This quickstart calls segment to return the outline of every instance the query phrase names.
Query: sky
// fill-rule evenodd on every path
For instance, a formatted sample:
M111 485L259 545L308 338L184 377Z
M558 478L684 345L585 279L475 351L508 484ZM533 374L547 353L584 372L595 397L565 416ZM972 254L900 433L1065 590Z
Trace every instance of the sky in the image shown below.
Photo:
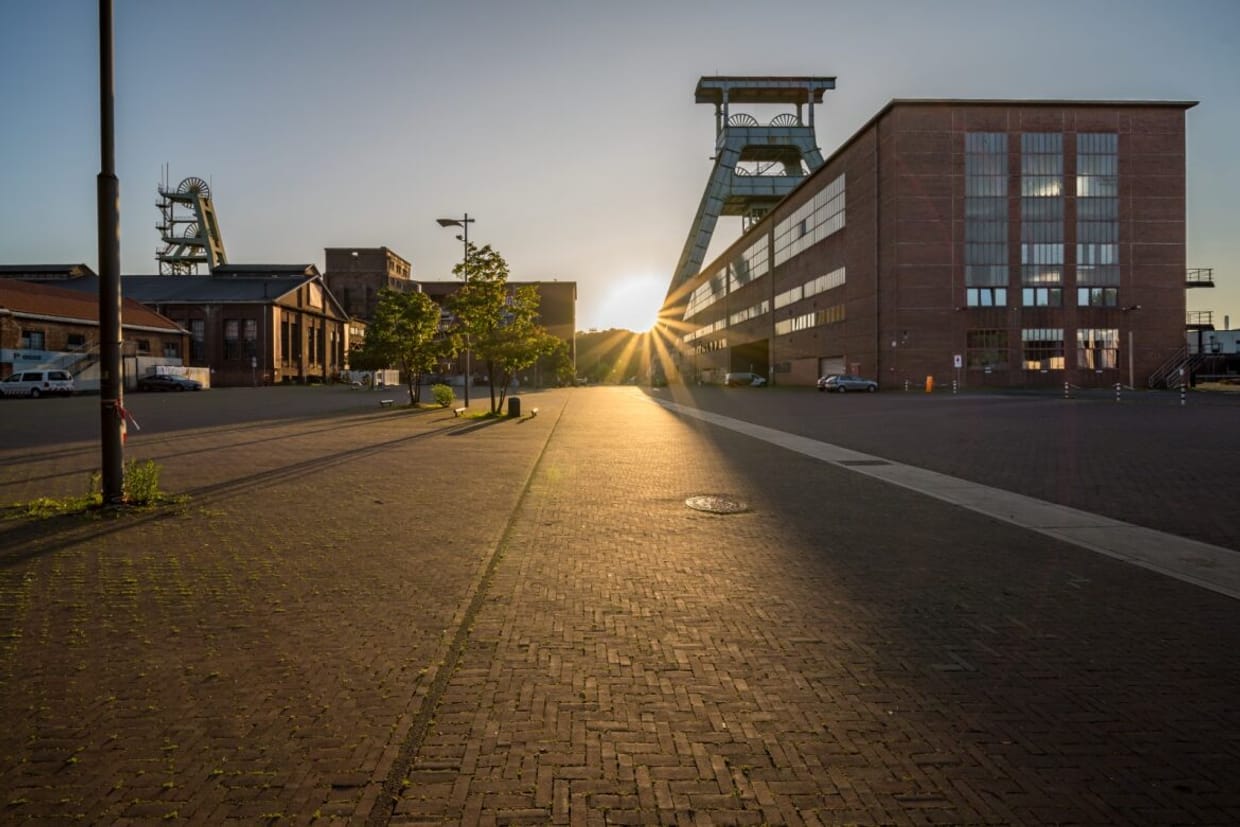
M819 144L828 155L893 98L1036 98L1197 100L1188 114L1188 267L1213 267L1216 289L1188 291L1189 310L1210 310L1240 328L1240 233L1236 207L1240 184L1240 2L1233 0L1023 2L772 0L742 3L731 0L457 0L451 3L426 0L115 0L116 166L121 188L123 274L155 273L157 187L166 163L172 184L192 175L209 181L230 262L314 264L323 269L324 248L386 246L412 262L414 279L446 280L461 254L461 243L435 219L471 215L470 242L492 245L508 260L513 280L570 280L578 282L578 328L645 327L654 320L710 172L714 138L713 106L694 104L693 90L702 75L824 75L838 78L815 113ZM0 0L0 263L97 263L95 181L100 169L97 1L93 0ZM721 219L707 262L740 234L736 219Z

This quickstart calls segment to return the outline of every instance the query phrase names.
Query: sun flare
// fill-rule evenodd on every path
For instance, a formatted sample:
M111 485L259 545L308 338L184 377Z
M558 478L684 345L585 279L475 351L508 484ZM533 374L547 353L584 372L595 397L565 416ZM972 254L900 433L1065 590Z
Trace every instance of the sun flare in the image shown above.
M667 290L667 280L651 275L624 278L611 285L604 298L601 316L604 328L618 328L643 333L654 327Z

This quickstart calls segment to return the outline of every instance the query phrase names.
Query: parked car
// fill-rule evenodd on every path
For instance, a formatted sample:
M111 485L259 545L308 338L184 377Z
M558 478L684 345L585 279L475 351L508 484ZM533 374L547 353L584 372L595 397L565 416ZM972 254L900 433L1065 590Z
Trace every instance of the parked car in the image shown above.
M35 371L25 371L13 374L0 383L0 395L21 397L26 396L33 398L48 395L72 395L75 391L73 376L66 370L37 370Z
M747 386L760 387L767 384L766 378L756 373L750 372L730 372L725 375L725 386Z
M817 385L819 391L836 391L841 393L849 391L857 391L874 392L878 390L878 385L876 381L852 375L830 375L819 378Z
M201 390L202 386L200 382L186 377L170 374L155 374L138 379L137 387L138 391L196 391Z

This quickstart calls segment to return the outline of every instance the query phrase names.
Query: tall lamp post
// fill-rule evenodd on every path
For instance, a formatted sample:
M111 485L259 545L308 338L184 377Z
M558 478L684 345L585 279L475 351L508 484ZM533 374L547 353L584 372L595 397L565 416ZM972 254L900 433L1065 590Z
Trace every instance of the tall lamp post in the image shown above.
M97 212L99 284L102 497L104 505L115 505L123 502L123 438L124 420L121 342L122 334L120 268L119 183L115 171L113 41L112 0L99 0L101 157L101 170L97 177Z
M476 219L470 218L466 211L461 219L449 218L441 218L436 220L440 227L462 227L462 234L458 237L463 241L464 255L463 261L467 266L469 254L468 229L470 223L473 223ZM467 339L465 354L464 401L465 407L469 407L470 401L471 365L471 353Z

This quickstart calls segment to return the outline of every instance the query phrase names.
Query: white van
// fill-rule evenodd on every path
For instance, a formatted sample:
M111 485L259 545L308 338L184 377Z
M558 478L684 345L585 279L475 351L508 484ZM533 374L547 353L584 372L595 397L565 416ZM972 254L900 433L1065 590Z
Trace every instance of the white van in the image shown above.
M74 391L74 382L71 374L63 370L38 370L15 373L0 383L0 396L27 396L34 398L47 395L72 395Z

